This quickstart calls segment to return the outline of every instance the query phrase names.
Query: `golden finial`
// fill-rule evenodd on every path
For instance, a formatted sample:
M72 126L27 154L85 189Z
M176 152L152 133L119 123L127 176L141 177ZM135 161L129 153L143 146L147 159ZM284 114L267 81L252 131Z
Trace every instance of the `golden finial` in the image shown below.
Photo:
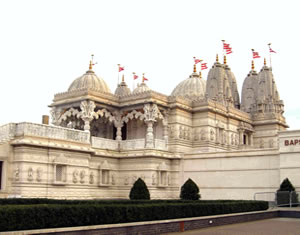
M264 58L264 66L266 66L266 58Z
M199 77L202 78L202 72L200 70L199 75Z
M124 73L122 76L122 82L124 82Z
M216 54L216 62L219 62L218 54Z
M251 67L253 71L255 69L254 65L254 61L252 59L252 66Z
M93 65L93 61L94 53L93 55L92 53L90 62L89 66L89 70L92 70L92 68L94 64Z
M227 62L226 58L226 55L224 55L224 62L225 66Z
M194 64L194 67L193 72L196 73L196 64Z

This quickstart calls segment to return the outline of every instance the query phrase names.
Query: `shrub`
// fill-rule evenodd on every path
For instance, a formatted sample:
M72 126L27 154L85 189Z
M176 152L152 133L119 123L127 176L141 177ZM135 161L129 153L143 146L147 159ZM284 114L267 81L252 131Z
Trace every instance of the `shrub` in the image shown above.
M290 202L290 198L291 200L292 206L297 206L298 200L298 195L295 191L295 189L291 182L290 182L288 178L286 178L281 184L279 189L277 191L277 205L280 206L289 206Z
M199 193L199 189L197 185L195 184L193 180L189 179L188 179L181 188L180 198L183 200L198 200L200 197Z
M137 178L139 179L136 181L131 189L130 194L129 196L131 200L150 200L150 194L146 184L145 183L141 178Z
M50 228L82 226L106 224L113 224L130 222L147 221L171 219L213 215L222 214L264 210L268 209L268 202L262 201L231 201L233 200L223 201L219 200L202 202L203 201L188 201L170 200L168 203L156 201L155 203L151 203L113 204L115 203L107 204L96 203L94 204L50 204L22 205L0 205L0 231L9 231Z

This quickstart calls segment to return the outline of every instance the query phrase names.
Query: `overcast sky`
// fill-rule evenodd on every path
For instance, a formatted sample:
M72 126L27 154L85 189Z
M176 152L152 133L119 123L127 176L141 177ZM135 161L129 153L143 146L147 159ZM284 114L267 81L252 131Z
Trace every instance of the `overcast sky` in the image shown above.
M151 1L137 0L77 1L73 0L29 1L0 0L0 82L0 98L1 106L0 125L11 122L27 121L40 123L42 114L49 114L49 108L55 93L66 91L74 79L84 74L87 69L91 54L95 54L95 59L98 63L94 68L95 73L105 80L113 93L117 85L118 78L117 63L125 66L125 80L132 89L132 72L136 72L141 78L142 72L149 79L148 86L153 90L169 95L179 82L187 78L192 72L194 56L204 60L210 68L214 62L217 53L222 54L222 38L232 45L233 53L228 56L228 63L237 79L240 95L243 81L251 67L251 47L261 54L262 59L255 59L256 71L260 70L263 64L263 57L267 57L269 63L268 43L272 43L272 47L277 53L272 56L273 72L281 98L285 105L285 116L291 129L300 129L300 83L298 59L300 52L300 38L299 27L300 19L299 8L300 2L295 0L275 1L260 0L242 1L235 0L219 1L167 0ZM206 79L208 69L202 75Z

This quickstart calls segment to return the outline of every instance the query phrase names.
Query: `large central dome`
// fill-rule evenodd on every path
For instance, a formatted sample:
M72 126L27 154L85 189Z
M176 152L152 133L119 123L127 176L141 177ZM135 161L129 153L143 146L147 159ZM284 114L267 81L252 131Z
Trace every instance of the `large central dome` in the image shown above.
M194 72L186 79L177 85L176 87L171 94L171 96L178 96L186 98L191 99L203 98L205 96L206 88L206 81L199 76L200 75L196 73L196 69L194 67Z
M92 71L91 66L90 68L85 74L74 80L70 86L69 85L68 91L75 91L81 89L90 89L95 90L101 92L107 93L111 93L111 92L108 86L105 81L101 78L100 78Z

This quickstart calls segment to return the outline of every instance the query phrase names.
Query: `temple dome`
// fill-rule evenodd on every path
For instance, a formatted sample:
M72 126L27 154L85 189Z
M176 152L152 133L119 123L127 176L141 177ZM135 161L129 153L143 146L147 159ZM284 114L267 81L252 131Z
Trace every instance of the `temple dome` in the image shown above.
M145 84L147 83L143 82L139 84L138 84L136 88L134 89L132 93L134 94L141 93L148 91L150 91L150 88Z
M99 78L90 68L86 73L81 76L73 81L69 87L68 90L69 92L81 89L90 89L95 90L106 93L111 93L111 92L108 86L105 81L101 78Z
M198 75L194 69L194 73L192 73L189 77L177 85L173 91L172 90L171 96L177 96L184 97L190 99L202 98L205 97L206 85L206 81L199 76L199 73Z
M127 87L127 85L124 80L124 74L122 80L122 81L118 86L115 91L115 95L120 96L128 95L131 94L131 90Z

